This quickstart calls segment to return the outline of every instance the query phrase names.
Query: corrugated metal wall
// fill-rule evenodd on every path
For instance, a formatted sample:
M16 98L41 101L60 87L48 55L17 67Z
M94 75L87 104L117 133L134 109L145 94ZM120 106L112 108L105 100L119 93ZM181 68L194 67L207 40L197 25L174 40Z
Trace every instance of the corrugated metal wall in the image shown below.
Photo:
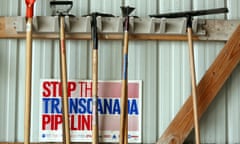
M142 119L143 129L143 143L154 143L163 132L175 115L190 93L190 78L188 62L188 54L186 42L151 41L131 41L129 49L129 80L143 80L143 115ZM0 141L23 141L24 99L25 71L25 40L0 40L0 127ZM239 0L204 0L202 1L194 0L109 0L74 0L74 6L71 12L76 15L82 15L94 11L99 11L121 16L120 5L128 5L136 7L134 14L141 17L145 17L149 14L186 10L193 10L209 8L228 7L230 11L229 15L208 16L204 18L233 19L240 19L240 4ZM201 138L203 143L240 143L240 113L238 113L240 100L239 96L240 92L239 88L240 82L240 66L238 66L215 100L201 120ZM33 58L32 113L32 135L31 140L37 143L38 139L39 117L38 117L40 78L59 78L59 67L58 42L47 40L34 40L33 47ZM68 75L69 79L91 79L91 54L89 41L67 41ZM99 49L99 80L117 80L121 79L121 41L101 41ZM218 53L224 46L224 42L195 42L195 49L197 80L199 81ZM1 16L25 16L25 4L23 0L1 0L0 13ZM35 10L37 15L50 15L51 11L48 4L50 0L37 0ZM190 136L188 140L190 142L194 139Z

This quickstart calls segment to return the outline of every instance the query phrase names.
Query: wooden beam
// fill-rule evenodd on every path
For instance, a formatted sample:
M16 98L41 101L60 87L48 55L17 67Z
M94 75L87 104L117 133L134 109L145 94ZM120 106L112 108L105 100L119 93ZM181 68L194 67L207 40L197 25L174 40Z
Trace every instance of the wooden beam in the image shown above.
M199 83L197 88L198 94L198 109L199 117L201 117L207 109L222 87L225 82L229 77L240 60L240 24L235 31L213 63L207 71ZM177 114L163 134L160 138L157 143L159 144L166 143L168 144L183 143L193 128L193 113L192 100L191 96L190 96Z
M192 40L211 41L225 41L229 38L240 22L239 20L206 20L205 24L201 28L207 31L207 35L195 35ZM18 18L16 17L6 17L0 16L0 39L25 39L25 33L18 33L16 29L17 29ZM179 41L186 41L187 39L187 35L185 34L171 34L145 33L130 33L129 36L129 40L158 40ZM86 33L82 32L83 33L66 33L66 39L70 40L90 40L91 36L90 32ZM57 32L53 33L54 32L43 32L39 33L33 32L33 38L36 39L58 39L59 37ZM119 33L114 32L112 33L101 33L100 31L99 35L99 39L102 40L122 40L123 36L121 32Z
M0 39L25 39L26 35L25 33L18 33L16 30L16 26L17 20L16 22L16 17L0 17ZM132 40L174 40L183 41L187 40L187 36L185 35L172 35L174 34L169 35L163 34L165 35L155 34L135 34L131 33L133 34L129 34L129 39ZM91 40L91 34L89 33L70 33L72 34L66 33L66 39L70 40ZM122 40L123 38L123 34L121 33L100 33L99 35L99 39L102 40ZM58 33L34 33L33 31L33 38L36 39L58 39L59 37ZM194 40L198 40L198 36L194 36Z

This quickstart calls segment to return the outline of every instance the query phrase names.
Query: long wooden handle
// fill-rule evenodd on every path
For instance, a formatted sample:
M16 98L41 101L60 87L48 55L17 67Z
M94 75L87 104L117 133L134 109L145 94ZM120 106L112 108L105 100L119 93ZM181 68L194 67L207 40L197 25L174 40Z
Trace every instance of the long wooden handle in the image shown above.
M97 144L99 143L98 136L99 138L98 125L98 109L97 111L98 105L98 95L97 97L98 89L97 91L98 83L98 49L94 48L93 47L92 58L92 99L93 104L92 109L93 109L92 116L92 129L93 137L92 135L93 139L92 144Z
M124 39L123 56L123 70L122 81L121 98L121 106L120 123L120 144L128 144L128 31L125 31L124 34Z
M60 16L60 58L61 76L61 80L63 95L63 127L64 127L63 131L64 141L66 144L70 144L70 134L69 125L68 108L68 95L67 78L67 70L66 53L65 36L65 32L64 27L65 29L65 23L64 16Z
M194 56L194 52L192 38L192 28L189 28L187 29L188 33L188 37L189 53L190 66L191 74L191 80L192 90L193 106L194 120L195 132L195 136L196 144L200 144L200 134L198 118L198 114L197 99L196 81L195 70Z
M24 128L24 144L29 144L30 140L30 135L31 117L31 82L32 72L31 74L32 68L32 18L28 18L27 20L26 27L26 62L26 71L25 88L25 111Z

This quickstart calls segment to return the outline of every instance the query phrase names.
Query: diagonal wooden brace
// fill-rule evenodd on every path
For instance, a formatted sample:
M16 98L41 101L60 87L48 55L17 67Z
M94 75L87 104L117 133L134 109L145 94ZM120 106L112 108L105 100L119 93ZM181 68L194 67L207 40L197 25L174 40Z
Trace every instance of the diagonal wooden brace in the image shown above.
M199 83L197 88L198 94L198 112L200 118L207 109L218 93L235 68L238 64L240 60L240 25L239 25L217 57L213 63L207 71ZM194 121L193 114L192 100L191 95L186 101L168 127L165 131L160 138L157 143L160 144L167 143L165 144L179 143L183 143L193 128Z

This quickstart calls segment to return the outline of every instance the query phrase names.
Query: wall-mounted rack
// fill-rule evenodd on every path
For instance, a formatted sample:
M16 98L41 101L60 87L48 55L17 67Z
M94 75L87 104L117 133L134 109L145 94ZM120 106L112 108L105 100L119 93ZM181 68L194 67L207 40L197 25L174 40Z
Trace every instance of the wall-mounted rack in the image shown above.
M187 40L186 31L186 18L171 19L161 18L163 19L155 18L138 18L130 17L130 33L129 38L132 40ZM193 24L194 40L226 41L240 23L240 20L220 20L198 19L194 19ZM58 17L52 16L37 16L33 18L33 38L38 39L58 39L59 24ZM66 16L65 20L66 28L66 39L72 39L87 40L91 39L91 34L90 36L91 28L91 17L72 17ZM98 17L97 19L99 35L99 39L106 40L118 40L122 39L122 32L123 30L122 26L123 22L123 17ZM25 17L17 16L19 17L0 17L0 39L19 38L25 38L26 25L25 22Z
M186 34L186 18L172 19L168 19L146 18L136 18L130 17L130 32L137 34ZM39 33L57 33L59 30L59 22L58 17L44 16L38 16L33 18L33 24L34 32ZM91 28L90 24L91 22L91 16L83 17L72 17L66 16L65 19L66 28L66 32L71 33L91 33ZM98 18L97 16L98 31L102 33L121 33L123 30L123 17L103 17L99 16ZM204 35L206 34L205 30L201 27L205 22L205 20L199 20L197 19L193 21L193 27L195 34L200 35ZM14 24L17 32L25 32L26 30L25 17L16 17Z

